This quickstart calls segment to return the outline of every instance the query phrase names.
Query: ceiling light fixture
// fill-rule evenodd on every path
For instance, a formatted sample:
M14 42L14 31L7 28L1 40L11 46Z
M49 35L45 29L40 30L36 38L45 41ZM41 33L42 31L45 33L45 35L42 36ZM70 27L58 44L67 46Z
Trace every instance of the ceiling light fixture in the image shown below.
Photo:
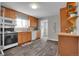
M31 4L31 8L33 9L37 9L38 8L37 4L33 3L35 4Z

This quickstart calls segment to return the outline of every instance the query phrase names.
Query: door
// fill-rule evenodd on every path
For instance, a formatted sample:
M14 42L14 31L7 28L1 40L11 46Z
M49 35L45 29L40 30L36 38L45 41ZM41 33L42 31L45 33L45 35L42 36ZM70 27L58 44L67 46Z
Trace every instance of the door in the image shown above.
M41 38L47 38L48 36L48 20L45 20L41 21Z

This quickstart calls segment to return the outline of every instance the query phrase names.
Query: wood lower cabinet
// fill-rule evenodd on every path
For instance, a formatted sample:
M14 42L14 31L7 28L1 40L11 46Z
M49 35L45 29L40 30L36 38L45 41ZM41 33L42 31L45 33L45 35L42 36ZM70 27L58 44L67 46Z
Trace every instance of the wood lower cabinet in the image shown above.
M19 32L18 35L18 44L23 44L24 43L31 42L31 32Z
M38 30L36 33L36 39L40 39L40 32Z
M61 56L78 56L79 54L79 36L78 35L68 34L61 34L63 33L59 34L58 49L58 54Z
M22 44L23 43L22 32L18 32L18 44Z
M31 32L26 32L25 34L27 35L25 35L27 39L26 38L26 42L30 42L32 38L31 36L32 36Z

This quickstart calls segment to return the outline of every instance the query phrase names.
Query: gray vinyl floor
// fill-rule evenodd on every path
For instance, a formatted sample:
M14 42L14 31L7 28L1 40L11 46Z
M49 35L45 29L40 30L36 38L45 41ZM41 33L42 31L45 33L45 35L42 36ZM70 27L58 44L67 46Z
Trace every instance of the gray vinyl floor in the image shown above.
M57 42L48 40L46 41L45 41L41 39L37 40L36 40L31 43L32 44L27 45L24 47L18 47L20 46L14 47L4 51L6 57L7 56L56 56L57 54L57 47L58 49L57 44L58 46Z

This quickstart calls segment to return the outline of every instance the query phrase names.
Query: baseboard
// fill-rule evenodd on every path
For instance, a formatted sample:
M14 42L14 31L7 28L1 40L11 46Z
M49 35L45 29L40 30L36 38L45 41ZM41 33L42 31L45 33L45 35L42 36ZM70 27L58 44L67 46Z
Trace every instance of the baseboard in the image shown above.
M57 39L49 38L47 39L53 41L59 41Z

